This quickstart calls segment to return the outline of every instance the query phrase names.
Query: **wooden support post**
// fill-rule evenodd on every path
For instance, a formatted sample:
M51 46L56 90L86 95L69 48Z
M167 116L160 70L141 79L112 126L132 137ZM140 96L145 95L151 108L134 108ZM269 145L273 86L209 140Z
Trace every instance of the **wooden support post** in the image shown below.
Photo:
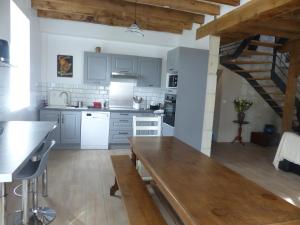
M294 116L295 102L297 90L297 86L298 80L297 80L300 74L300 41L299 43L294 45L292 49L290 49L290 63L288 75L288 80L287 80L285 97L283 113L283 117L282 128L283 132L292 130L292 124Z

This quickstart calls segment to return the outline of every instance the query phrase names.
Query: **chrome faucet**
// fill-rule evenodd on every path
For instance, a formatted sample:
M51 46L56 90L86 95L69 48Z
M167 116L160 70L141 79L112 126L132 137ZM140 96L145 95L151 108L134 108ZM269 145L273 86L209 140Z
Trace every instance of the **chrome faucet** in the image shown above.
M64 91L63 91L59 94L60 98L63 94L64 95L66 96L66 102L67 100L66 105L69 106L71 105L71 96L70 92Z

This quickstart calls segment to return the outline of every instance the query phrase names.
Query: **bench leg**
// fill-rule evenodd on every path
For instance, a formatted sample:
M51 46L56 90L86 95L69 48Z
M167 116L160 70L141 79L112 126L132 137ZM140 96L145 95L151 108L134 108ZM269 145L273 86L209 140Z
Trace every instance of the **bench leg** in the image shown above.
M115 177L115 182L113 186L111 186L110 191L110 196L114 196L117 190L118 192L119 188L116 178Z

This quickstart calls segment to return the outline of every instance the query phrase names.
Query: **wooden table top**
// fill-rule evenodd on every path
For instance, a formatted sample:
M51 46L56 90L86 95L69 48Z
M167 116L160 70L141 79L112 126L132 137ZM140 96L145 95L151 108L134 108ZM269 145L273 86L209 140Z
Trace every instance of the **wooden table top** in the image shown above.
M26 121L10 121L8 122L0 122L0 127L2 132L0 134L0 182L11 182L15 173L26 163L30 159L37 149L42 143L50 131L52 131L57 124L54 122Z
M172 137L131 137L130 142L133 151L148 171L156 183L160 190L164 195L182 220L187 225L300 225L300 209L285 201L251 181L213 160L177 139Z

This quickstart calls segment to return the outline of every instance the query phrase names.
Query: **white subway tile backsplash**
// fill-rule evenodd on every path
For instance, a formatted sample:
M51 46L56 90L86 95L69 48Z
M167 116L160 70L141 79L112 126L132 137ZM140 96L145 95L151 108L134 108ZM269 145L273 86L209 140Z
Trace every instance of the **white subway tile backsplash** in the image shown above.
M99 86L95 85L77 84L70 84L52 83L42 82L37 84L37 90L39 94L37 96L38 100L48 100L48 94L50 90L62 90L67 91L71 93L71 102L74 106L77 101L81 101L86 105L92 105L94 101L98 101L102 102L108 101L109 97L109 87ZM149 108L150 102L154 102L155 104L164 102L165 89L159 88L152 88L148 87L144 88L138 87L134 87L134 95L142 97L144 100L142 103L142 107L146 107Z

